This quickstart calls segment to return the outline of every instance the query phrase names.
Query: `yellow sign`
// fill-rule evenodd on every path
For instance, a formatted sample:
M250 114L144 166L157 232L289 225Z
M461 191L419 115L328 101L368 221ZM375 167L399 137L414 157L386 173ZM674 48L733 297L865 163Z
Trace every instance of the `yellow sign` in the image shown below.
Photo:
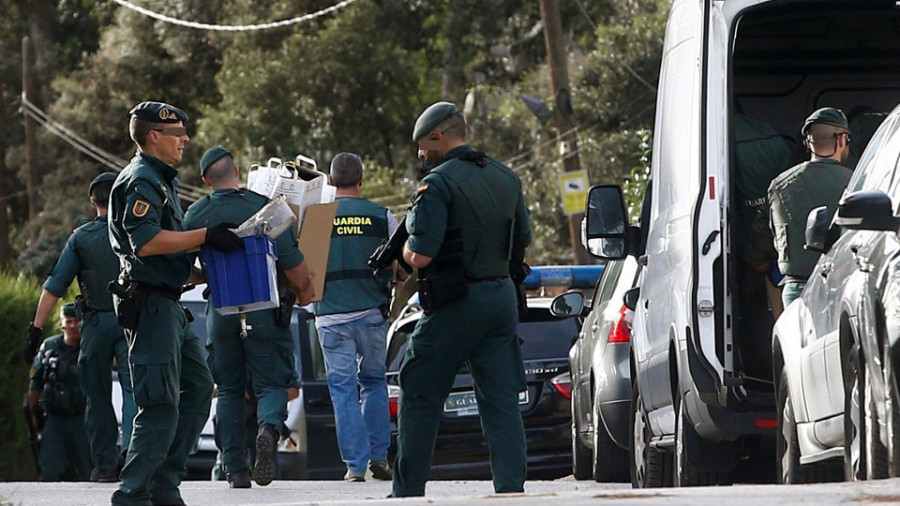
M586 170L560 173L558 180L562 198L563 208L566 215L570 215L584 211L587 192L589 187L588 180L588 176Z

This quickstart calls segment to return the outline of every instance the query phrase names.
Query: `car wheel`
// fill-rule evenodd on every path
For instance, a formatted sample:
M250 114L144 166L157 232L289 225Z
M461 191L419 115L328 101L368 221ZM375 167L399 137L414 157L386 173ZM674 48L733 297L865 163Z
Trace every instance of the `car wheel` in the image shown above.
M867 373L864 360L858 347L855 344L847 355L846 362L844 416L844 463L845 479L849 481L867 480L885 474L886 451L880 441L876 415L871 394L872 388Z
M783 370L777 387L776 398L778 413L778 423L776 441L778 481L783 484L814 483L832 481L840 481L843 477L843 470L839 463L833 459L806 465L800 463L800 451L795 418L788 383L787 373Z
M573 472L573 477L577 480L586 480L590 478L592 474L592 469L591 464L592 454L591 450L581 441L577 425L579 419L577 411L577 403L573 395L570 403L571 409L572 464Z
M597 482L625 482L629 481L628 453L614 442L607 432L600 414L599 406L595 403L593 415L593 479Z
M888 470L891 477L900 477L900 388L898 388L898 379L896 371L897 366L890 351L890 345L886 343L884 356L886 399L885 411L886 415L887 445L886 452L888 459Z
M630 474L633 488L645 488L671 486L672 466L672 456L662 452L650 445L650 439L651 435L646 412L637 385L634 385L632 393L630 424L631 433L633 437L629 459Z
M732 480L732 472L737 459L724 458L732 452L734 443L725 442L712 444L704 440L695 430L685 410L683 402L679 399L676 408L676 432L674 474L673 479L675 487L731 484ZM707 460L704 467L700 467L698 455L703 455ZM718 448L725 446L729 448Z

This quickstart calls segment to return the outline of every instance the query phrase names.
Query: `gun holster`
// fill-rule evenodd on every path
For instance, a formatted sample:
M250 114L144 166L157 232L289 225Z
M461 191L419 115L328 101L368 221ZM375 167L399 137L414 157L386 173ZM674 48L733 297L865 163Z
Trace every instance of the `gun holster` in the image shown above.
M83 320L86 308L86 304L84 296L80 294L75 297L75 310L76 316L79 320Z
M418 279L420 304L424 310L429 311L438 309L457 299L467 296L469 283L463 267L459 266L436 272L428 272L425 276Z
M137 284L129 280L117 280L110 281L107 289L120 300L116 306L117 321L120 326L131 331L135 331L138 325L140 313L142 307L145 300L146 294L138 289Z
M280 295L280 303L276 311L276 315L275 322L278 327L285 328L290 326L293 311L293 307L296 301L296 293L291 289L284 289Z

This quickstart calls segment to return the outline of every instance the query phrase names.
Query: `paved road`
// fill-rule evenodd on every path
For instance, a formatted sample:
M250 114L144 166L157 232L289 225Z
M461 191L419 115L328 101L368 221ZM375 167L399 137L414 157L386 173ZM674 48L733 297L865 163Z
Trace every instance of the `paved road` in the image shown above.
M255 487L250 490L229 490L224 482L185 482L182 486L183 498L191 506L248 505L350 505L363 504L367 506L427 505L469 506L473 504L485 504L493 506L526 505L555 503L567 506L595 506L599 503L612 506L677 505L706 506L772 506L806 504L818 506L835 505L848 505L900 504L900 479L882 480L874 482L784 486L770 485L741 485L730 487L707 487L688 489L664 489L632 490L629 486L620 484L599 484L587 481L577 482L570 479L526 482L526 494L494 495L489 481L435 481L428 483L427 498L385 499L391 484L384 482L348 483L333 481L275 482L267 487ZM71 506L107 504L116 484L70 483L47 483L0 483L0 506L16 505L27 506L34 505Z

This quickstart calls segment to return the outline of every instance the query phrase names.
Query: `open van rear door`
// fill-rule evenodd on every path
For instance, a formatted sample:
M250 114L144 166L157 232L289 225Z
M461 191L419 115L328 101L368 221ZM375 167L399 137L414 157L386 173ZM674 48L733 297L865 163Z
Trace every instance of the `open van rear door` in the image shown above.
M726 389L734 369L732 336L730 326L731 298L728 292L727 266L730 249L727 213L730 195L728 163L729 129L728 121L729 71L729 22L723 12L724 2L704 1L705 19L703 55L700 60L702 81L702 104L700 141L702 188L695 206L693 255L694 259L693 316L693 330L688 337L700 363L716 381L715 393L720 405L726 403ZM706 391L708 403L713 391ZM706 390L698 384L699 389Z

